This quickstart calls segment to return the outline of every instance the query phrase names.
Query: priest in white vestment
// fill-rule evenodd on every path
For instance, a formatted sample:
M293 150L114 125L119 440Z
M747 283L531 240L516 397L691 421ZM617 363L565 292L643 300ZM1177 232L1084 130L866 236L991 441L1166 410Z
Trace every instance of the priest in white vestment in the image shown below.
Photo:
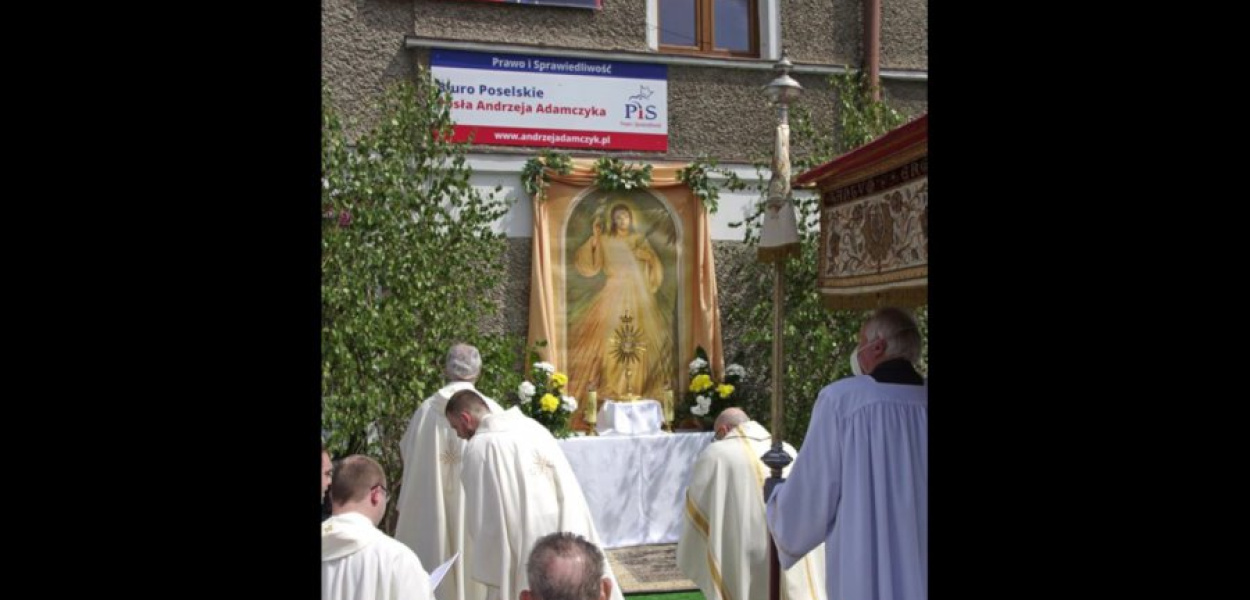
M716 441L705 448L696 459L685 498L685 520L677 551L677 563L682 572L698 585L707 600L744 600L769 598L769 534L765 520L764 484L770 470L759 458L773 446L770 433L739 408L728 408L718 416L715 425ZM824 561L823 547L817 547L783 573L781 595L782 600L825 600ZM783 443L783 450L793 458L796 452L790 444Z
M820 391L802 448L787 481L776 489L768 502L767 517L784 568L789 566L824 541L826 554L826 577L829 600L927 600L927 383L912 366L920 357L921 339L914 319L899 308L878 309L859 331L859 344L850 358L855 376L835 382Z
M386 535L376 527L385 513L388 497L384 472L378 461L366 456L354 455L343 459L335 472L330 488L332 516L322 522L322 600L431 600L433 596L430 579L419 559L410 548Z
M465 444L447 422L445 410L448 399L459 390L476 390L474 385L480 374L482 361L478 350L469 344L455 344L448 350L444 371L448 384L425 400L416 410L400 443L400 451L403 464L402 484L399 491L395 538L413 549L424 564L435 568L459 553L459 557L434 592L438 600L484 600L487 588L465 577L466 565L470 564L473 549L465 535L463 514L464 496L460 478L462 457ZM482 396L491 413L502 412L500 405L488 397Z
M565 456L548 430L515 407L493 415L477 393L468 390L455 393L447 405L447 418L460 437L468 441L464 452L462 477L465 493L465 517L466 533L473 543L474 555L469 565L469 576L488 586L488 600L513 600L529 586L526 560L536 542L545 535L556 532L577 533L601 548L601 543L583 493ZM605 565L604 576L611 580L611 600L624 600L610 565Z

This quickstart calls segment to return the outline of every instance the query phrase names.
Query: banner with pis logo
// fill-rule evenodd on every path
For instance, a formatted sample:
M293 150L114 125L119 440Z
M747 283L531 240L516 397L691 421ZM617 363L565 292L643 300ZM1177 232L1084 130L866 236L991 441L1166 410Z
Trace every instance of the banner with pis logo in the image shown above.
M439 49L431 49L431 73L436 83L451 94L455 141L471 141L478 145L578 148L667 152L667 65Z

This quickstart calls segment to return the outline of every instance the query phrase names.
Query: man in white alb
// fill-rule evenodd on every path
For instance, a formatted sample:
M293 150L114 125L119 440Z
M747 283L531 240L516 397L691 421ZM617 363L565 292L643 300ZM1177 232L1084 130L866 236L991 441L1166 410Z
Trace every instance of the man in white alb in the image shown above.
M769 533L765 522L764 483L770 471L759 458L772 447L771 434L739 408L727 408L718 416L715 423L715 442L706 447L696 459L686 494L684 527L677 548L677 563L682 572L697 584L707 600L768 598L769 566ZM825 600L823 547L819 547L784 571L782 597L788 600ZM796 452L790 444L783 443L783 448L792 458Z
M927 381L913 368L921 352L921 338L914 318L898 308L879 308L862 327L851 361L855 375L827 385L819 394L800 454L787 481L775 490L767 505L767 518L783 567L787 567L824 541L828 600L927 600Z
M462 476L465 493L465 521L467 537L472 540L474 552L467 574L488 586L488 600L513 599L530 586L525 562L536 542L545 535L562 531L581 535L598 547L600 541L582 491L565 456L548 430L515 407L498 414L492 414L478 393L463 389L451 397L446 409L447 419L460 437L468 441L464 454ZM605 565L603 576L611 580L610 600L624 600L610 565Z
M438 600L484 600L487 588L465 577L465 567L471 559L472 549L464 534L464 494L460 479L461 461L465 445L448 423L444 413L448 399L457 391L474 389L481 370L481 355L475 347L467 344L455 344L448 351L444 371L448 384L424 401L415 412L400 443L400 451L403 464L395 538L411 547L424 564L436 567L460 552L460 556L434 592ZM502 408L492 399L482 396L490 412L503 412Z
M411 549L388 536L376 527L384 515L388 497L384 472L377 460L361 455L352 455L341 460L335 472L330 487L332 516L322 522L322 574L321 578L322 600L431 600L433 596L430 580L420 561Z

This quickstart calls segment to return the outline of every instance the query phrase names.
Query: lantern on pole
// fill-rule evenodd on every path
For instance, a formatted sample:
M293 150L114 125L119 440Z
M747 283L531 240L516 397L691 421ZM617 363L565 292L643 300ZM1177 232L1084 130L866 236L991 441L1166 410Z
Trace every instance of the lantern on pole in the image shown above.
M788 105L802 94L802 86L788 74L793 67L783 48L781 59L774 68L778 73L777 77L765 87L765 93L777 109L776 137L771 176L765 202L758 253L759 261L774 264L774 314L772 376L772 447L761 459L772 471L765 484L763 499L767 500L775 486L781 483L783 470L792 461L782 448L784 429L782 396L784 373L783 347L784 283L785 260L799 253L796 212L791 198L788 111ZM780 586L781 572L775 545L770 538L770 569L769 592L770 600L780 600Z

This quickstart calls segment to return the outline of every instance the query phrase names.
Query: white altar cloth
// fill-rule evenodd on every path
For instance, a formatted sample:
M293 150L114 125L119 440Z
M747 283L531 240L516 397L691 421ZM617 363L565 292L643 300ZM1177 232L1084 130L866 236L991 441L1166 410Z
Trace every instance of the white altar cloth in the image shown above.
M656 400L644 399L630 402L605 401L597 416L596 429L601 436L624 435L640 435L661 433L662 422L662 407Z
M557 441L567 457L584 493L604 548L609 548L678 542L683 522L684 496L696 455L713 440L712 432L596 437L575 437Z

